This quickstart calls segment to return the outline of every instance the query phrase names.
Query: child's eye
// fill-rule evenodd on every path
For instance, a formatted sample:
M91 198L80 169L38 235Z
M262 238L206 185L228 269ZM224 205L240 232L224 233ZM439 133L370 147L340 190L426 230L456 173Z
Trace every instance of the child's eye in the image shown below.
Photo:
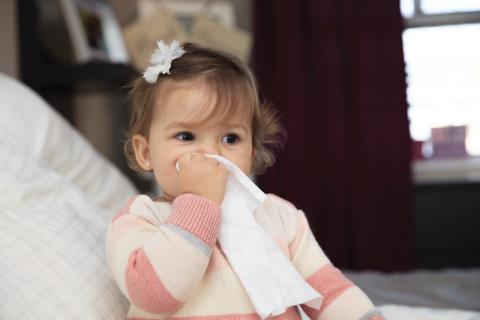
M194 134L190 132L181 132L177 134L176 134L175 138L181 141L193 141L195 138Z
M240 141L240 137L238 135L234 134L227 134L222 138L222 142L228 144L234 144Z

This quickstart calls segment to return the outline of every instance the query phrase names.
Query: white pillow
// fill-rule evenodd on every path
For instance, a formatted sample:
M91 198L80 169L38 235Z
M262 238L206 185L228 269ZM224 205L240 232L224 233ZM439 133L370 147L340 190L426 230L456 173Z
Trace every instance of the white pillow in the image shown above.
M32 155L42 160L54 171L69 180L85 193L87 200L94 205L109 209L109 214L119 208L127 198L136 193L135 188L127 178L107 160L97 152L93 148L76 130L33 91L16 80L0 73L0 124L15 134L16 138L25 146Z
M107 271L104 250L105 231L107 227L106 210L89 203L82 191L70 181L53 171L38 159L14 137L11 132L0 124L0 300L0 314L2 319L125 319L128 304Z

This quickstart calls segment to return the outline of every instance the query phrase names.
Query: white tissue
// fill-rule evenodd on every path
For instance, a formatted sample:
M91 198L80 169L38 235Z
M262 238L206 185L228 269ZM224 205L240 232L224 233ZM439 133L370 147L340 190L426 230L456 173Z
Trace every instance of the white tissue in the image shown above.
M215 159L227 168L230 174L227 183L225 197L221 205L222 211L222 221L218 240L229 262L241 281L258 315L263 319L284 313L288 307L304 303L316 309L320 308L323 297L305 281L269 235L257 223L253 214L258 205L265 201L266 196L241 170L228 160L217 155L206 155Z

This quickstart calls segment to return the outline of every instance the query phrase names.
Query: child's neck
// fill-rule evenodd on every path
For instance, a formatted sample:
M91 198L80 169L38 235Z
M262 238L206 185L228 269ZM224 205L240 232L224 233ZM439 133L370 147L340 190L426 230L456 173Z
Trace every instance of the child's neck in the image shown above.
M171 197L167 195L168 196L164 195L160 195L162 196L158 196L153 199L153 201L158 202L165 202L172 203L174 199L174 198Z

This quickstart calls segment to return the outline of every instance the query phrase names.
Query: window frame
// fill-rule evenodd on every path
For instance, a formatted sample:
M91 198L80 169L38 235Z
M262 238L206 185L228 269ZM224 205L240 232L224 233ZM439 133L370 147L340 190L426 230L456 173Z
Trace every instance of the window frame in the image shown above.
M422 0L414 0L414 8L413 15L409 17L403 17L405 28L414 28L423 27L442 26L460 24L476 23L480 23L480 10L475 11L463 12L442 13L434 14L428 14L423 12L421 5Z

